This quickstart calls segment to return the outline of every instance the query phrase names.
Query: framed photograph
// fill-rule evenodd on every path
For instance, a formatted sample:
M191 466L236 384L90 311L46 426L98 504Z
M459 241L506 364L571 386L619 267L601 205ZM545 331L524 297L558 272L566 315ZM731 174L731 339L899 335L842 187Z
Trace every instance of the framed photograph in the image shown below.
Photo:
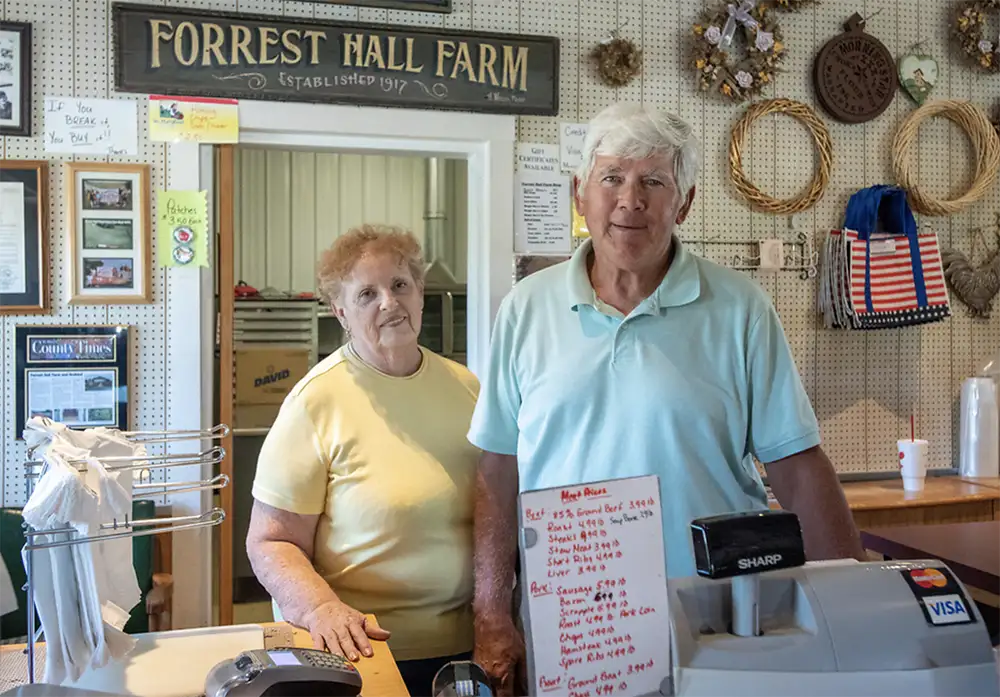
M131 179L90 179L84 178L82 182L82 206L84 210L91 211L132 211L134 194Z
M88 326L66 325L46 326L15 326L15 437L20 439L26 421L35 416L45 417L73 428L106 427L129 431L129 349L130 327L126 325L106 325Z
M131 304L151 302L151 238L149 176L149 166L144 164L92 163L67 163L69 195L70 303L75 304Z
M123 220L92 218L85 218L83 222L83 249L87 251L96 250L130 250L134 248L133 225L131 220Z
M0 160L0 314L48 314L51 310L49 303L49 254L47 229L48 213L48 164L44 161L16 160Z
M31 102L32 98L31 79L31 25L27 23L9 22L0 22L0 136L31 136Z

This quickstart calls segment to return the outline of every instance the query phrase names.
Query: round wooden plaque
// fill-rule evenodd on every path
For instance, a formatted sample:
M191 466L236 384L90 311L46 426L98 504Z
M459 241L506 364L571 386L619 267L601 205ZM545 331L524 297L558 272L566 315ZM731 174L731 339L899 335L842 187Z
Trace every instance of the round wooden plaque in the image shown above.
M864 19L856 12L845 24L845 33L835 37L826 43L817 55L814 65L814 81L819 102L824 109L837 120L848 123L860 123L874 119L882 113L894 99L898 86L898 80L895 62L890 52L878 39L864 32Z

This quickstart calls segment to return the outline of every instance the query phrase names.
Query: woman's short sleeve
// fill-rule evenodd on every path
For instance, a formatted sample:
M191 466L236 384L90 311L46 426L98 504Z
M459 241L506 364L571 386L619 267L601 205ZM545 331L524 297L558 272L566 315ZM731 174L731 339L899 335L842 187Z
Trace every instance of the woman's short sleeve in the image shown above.
M285 399L260 451L252 493L254 498L272 507L302 515L315 515L324 512L327 492L329 461L323 450L320 439L302 396L294 392Z

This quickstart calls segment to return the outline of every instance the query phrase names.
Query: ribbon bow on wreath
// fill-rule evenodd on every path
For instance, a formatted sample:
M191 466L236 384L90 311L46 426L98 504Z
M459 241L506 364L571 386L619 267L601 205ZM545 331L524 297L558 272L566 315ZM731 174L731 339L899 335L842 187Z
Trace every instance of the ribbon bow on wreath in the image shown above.
M743 0L738 8L732 4L728 4L726 9L728 14L728 18L723 28L718 46L722 50L728 50L732 43L738 23L742 25L749 30L755 30L758 26L758 22L754 19L750 13L755 4L755 0Z

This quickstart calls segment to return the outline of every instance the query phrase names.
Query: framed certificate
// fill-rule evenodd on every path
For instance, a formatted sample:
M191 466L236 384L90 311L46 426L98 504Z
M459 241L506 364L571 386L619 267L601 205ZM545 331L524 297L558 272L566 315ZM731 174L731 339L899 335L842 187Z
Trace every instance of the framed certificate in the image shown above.
M51 310L49 302L49 256L47 227L48 213L48 167L46 161L12 160L0 160L0 314L48 314Z

